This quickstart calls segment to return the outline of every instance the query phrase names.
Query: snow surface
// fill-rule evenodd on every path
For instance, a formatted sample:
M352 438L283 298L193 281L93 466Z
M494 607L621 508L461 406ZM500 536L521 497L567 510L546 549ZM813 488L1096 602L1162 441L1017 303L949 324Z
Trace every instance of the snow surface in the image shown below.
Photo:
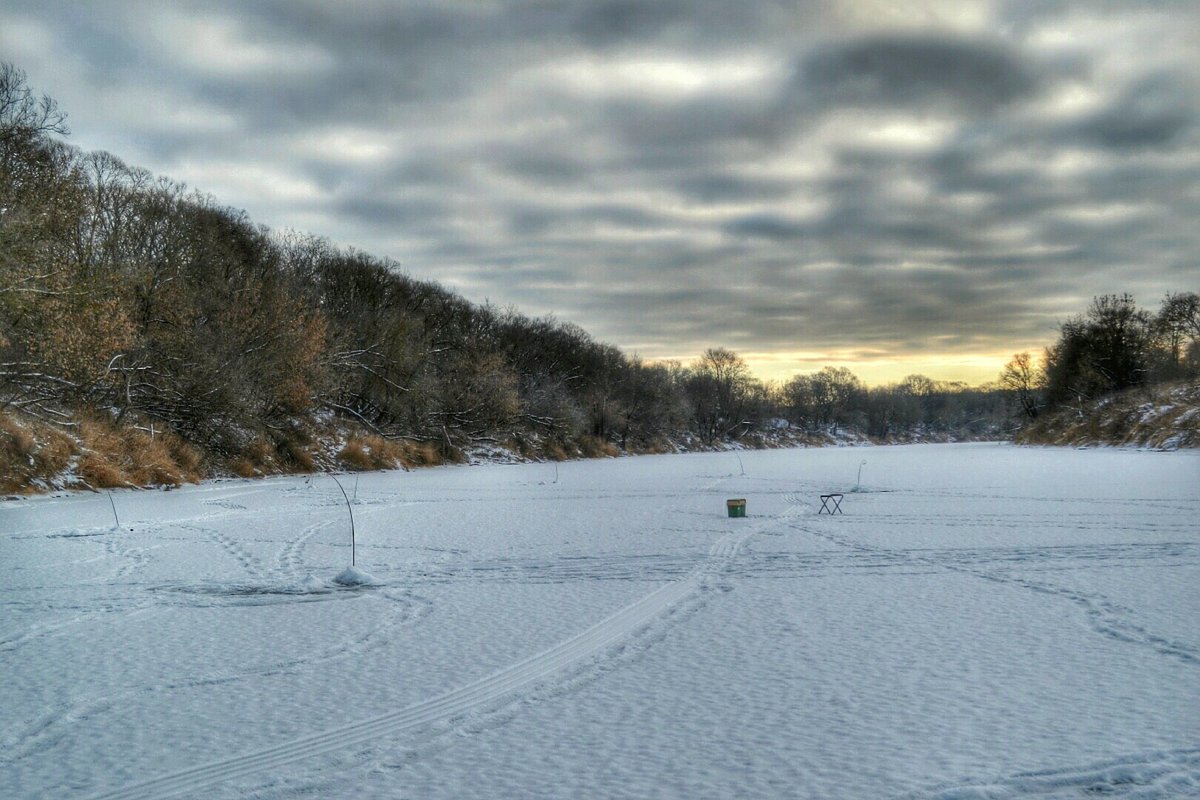
M349 565L350 527L344 498L328 477L213 482L168 492L116 492L120 529L104 495L83 494L0 502L0 797L209 798L783 797L834 798L1200 797L1200 453L1049 449L974 444L697 454L565 463L547 464L476 466L361 475L354 498L358 568L378 585L342 586L333 579ZM844 491L843 516L817 515L820 493ZM747 497L748 518L727 518L725 499Z

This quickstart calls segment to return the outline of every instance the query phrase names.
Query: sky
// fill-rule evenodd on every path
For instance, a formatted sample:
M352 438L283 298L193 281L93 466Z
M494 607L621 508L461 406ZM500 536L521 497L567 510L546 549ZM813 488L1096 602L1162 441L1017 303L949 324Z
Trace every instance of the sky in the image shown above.
M181 181L277 230L299 229L396 262L411 277L439 282L471 300L578 323L598 339L648 359L693 359L708 347L730 347L767 380L844 365L873 385L914 373L975 384L993 380L1014 352L1039 351L1096 295L1128 292L1153 311L1166 293L1200 289L1200 3L1040 0L981 2L610 0L424 2L279 0L208 2L0 0L0 54L67 111L71 142Z

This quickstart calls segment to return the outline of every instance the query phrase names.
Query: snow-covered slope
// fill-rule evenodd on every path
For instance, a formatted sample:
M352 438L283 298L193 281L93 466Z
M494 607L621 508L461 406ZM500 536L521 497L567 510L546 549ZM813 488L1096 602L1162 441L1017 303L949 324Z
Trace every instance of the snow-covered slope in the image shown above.
M1200 382L1140 387L1089 402L1078 408L1064 407L1040 417L1018 434L1017 438L1021 443L1081 446L1110 446L1143 447L1165 450L1200 447Z
M356 521L357 571L376 582L337 584L350 559L350 523L343 495L328 477L210 483L169 492L116 492L117 528L107 498L90 494L0 502L0 797L368 797L1200 797L1200 534L1200 454L1028 449L993 444L720 453L582 462L445 468L344 479ZM820 494L842 491L844 516L817 515ZM746 497L748 518L727 518L725 499Z

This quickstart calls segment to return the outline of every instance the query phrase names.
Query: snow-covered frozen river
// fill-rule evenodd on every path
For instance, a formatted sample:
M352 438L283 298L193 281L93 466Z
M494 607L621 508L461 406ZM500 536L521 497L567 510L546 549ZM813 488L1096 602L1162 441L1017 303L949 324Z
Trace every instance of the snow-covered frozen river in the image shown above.
M349 518L341 492L330 477L214 482L167 492L114 492L119 530L106 494L0 501L0 797L213 798L770 798L1200 797L1200 454L1040 449L974 444L744 452L528 465L460 467L342 477L353 500L358 564L379 586L345 588L331 581L350 561ZM821 493L843 491L843 515L818 514ZM747 498L747 518L726 516L728 498Z

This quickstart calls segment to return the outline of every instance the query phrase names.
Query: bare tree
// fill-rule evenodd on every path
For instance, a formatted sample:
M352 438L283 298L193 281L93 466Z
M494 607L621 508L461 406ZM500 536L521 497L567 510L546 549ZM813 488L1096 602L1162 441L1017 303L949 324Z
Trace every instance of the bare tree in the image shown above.
M66 116L59 108L56 101L46 95L37 95L28 85L26 73L10 63L2 62L0 66L0 167L6 166L7 159L12 152L52 133L67 135Z
M724 348L709 348L700 358L691 371L686 387L693 406L694 421L701 436L707 443L743 432L747 421L744 416L754 380L744 360L734 352Z
M1016 394L1023 413L1030 419L1035 419L1038 415L1041 405L1039 394L1040 378L1032 362L1029 352L1016 353L1005 366L1000 377L1000 383L1002 387Z
M1167 294L1154 321L1155 334L1168 359L1170 378L1200 369L1200 295L1193 292Z

